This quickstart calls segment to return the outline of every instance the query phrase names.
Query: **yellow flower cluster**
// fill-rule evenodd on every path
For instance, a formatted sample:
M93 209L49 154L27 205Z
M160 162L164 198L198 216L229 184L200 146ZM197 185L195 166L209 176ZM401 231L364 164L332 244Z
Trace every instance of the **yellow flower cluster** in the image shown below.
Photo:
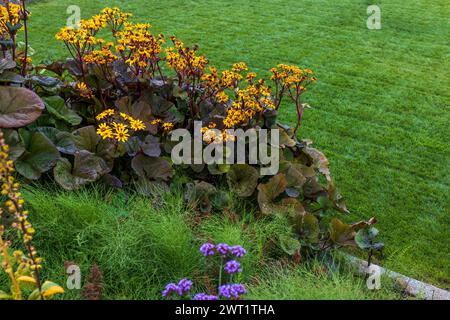
M165 133L172 131L174 127L174 123L170 122L165 122L161 119L157 118L150 121L151 126L152 125L161 126L161 127Z
M146 129L146 126L142 120L136 119L125 113L121 112L117 113L114 109L106 109L101 113L96 116L96 121L103 121L99 125L96 132L104 139L109 139L120 142L126 142L134 132L142 131Z
M162 49L161 46L165 41L163 35L156 37L148 30L152 27L148 24L139 24L125 23L123 31L117 32L117 44L116 49L122 56L126 57L126 63L131 66L135 66L137 70L146 68L150 66L154 66L160 59L159 55L160 55Z
M68 27L64 27L55 35L56 39L65 42L69 50L74 57L81 60L85 54L87 54L96 44L104 44L105 40L96 38L96 34L102 29L108 25L122 25L131 14L122 13L118 8L106 8L98 15L96 15L89 19L81 20L79 24L76 28ZM101 53L106 53L99 50L102 52L97 52L97 56L104 58ZM94 56L90 56L91 60Z
M174 69L179 76L180 77L186 77L195 76L202 77L206 66L207 66L208 62L205 56L201 55L197 55L197 48L191 49L184 46L183 42L172 36L170 39L173 42L174 46L166 49L166 60L169 68Z
M107 8L102 9L101 14L103 17L112 28L113 31L117 31L122 25L128 21L128 18L132 16L130 13L126 13L122 12L119 8L116 7L112 8L107 7Z
M260 80L256 83L249 83L245 89L237 89L237 97L231 106L227 111L226 117L223 121L225 127L230 128L247 123L250 119L254 118L256 114L262 112L267 109L273 109L275 106L272 100L270 87L266 86L264 80Z
M236 137L233 135L228 133L226 129L221 131L217 129L213 129L215 128L215 123L214 126L210 125L207 127L202 127L201 131L203 135L203 141L208 144L218 144L223 143L229 141L235 141Z
M279 64L277 68L273 68L270 70L272 74L271 79L272 80L281 82L281 84L289 88L297 86L300 86L306 81L316 82L317 78L312 76L313 72L311 69L302 69L295 65ZM300 89L304 90L305 88L303 86Z
M21 13L21 7L19 4L15 4L10 2L8 2L3 5L0 5L0 35L4 38L5 36L9 34L10 30L8 26L8 25L12 25L13 26L17 25L21 20L20 11Z
M88 64L92 64L105 65L113 62L118 59L116 55L111 51L111 47L113 46L113 43L109 43L103 46L102 46L101 50L94 50L90 53L84 56L83 58L84 62Z
M78 82L75 84L75 88L82 97L87 98L91 98L93 97L93 93L91 89L83 82Z
M84 20L83 25L89 26L89 28L73 28L68 26L63 28L56 34L55 38L58 40L63 41L67 44L79 48L83 51L87 46L91 45L95 45L99 43L99 40L95 38L95 36L99 29L94 28L95 23L89 24Z

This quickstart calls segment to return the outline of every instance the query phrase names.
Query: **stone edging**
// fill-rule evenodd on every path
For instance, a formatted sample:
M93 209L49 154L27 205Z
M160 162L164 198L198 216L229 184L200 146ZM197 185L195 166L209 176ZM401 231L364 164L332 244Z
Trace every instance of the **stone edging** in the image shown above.
M408 295L422 298L426 300L450 300L450 292L448 291L423 282L417 280L389 270L379 266L373 264L371 265L379 268L380 272L385 275L394 280ZM358 273L366 275L368 266L367 267L367 263L368 262L350 255L346 255L346 259L350 262L351 266L355 268Z

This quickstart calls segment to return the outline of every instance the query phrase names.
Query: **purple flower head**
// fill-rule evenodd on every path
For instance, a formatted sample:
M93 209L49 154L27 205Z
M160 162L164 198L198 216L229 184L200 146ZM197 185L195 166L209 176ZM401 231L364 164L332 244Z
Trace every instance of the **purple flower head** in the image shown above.
M210 256L215 254L215 250L214 252L215 247L214 244L208 243L204 243L200 248L200 252L206 257Z
M180 296L182 296L188 293L191 289L193 282L189 280L185 278L185 279L180 280L178 284L178 292Z
M229 274L232 274L237 273L242 271L240 263L235 260L232 260L228 262L225 264L224 270Z
M208 295L204 293L198 293L200 294L196 294L193 298L193 300L217 300L220 299L216 296L212 295Z
M236 299L240 298L240 296L246 293L246 290L243 284L227 284L227 285L223 285L219 287L219 295L224 297L228 299L236 298Z
M223 255L225 255L229 252L231 248L228 244L222 243L221 243L216 246L217 253L218 252Z
M164 297L168 297L172 295L174 293L179 294L179 292L180 288L174 283L170 283L166 285L165 289L162 293L163 298Z
M245 249L241 246L240 245L236 245L236 246L231 247L231 252L234 256L238 258L242 257L247 253Z

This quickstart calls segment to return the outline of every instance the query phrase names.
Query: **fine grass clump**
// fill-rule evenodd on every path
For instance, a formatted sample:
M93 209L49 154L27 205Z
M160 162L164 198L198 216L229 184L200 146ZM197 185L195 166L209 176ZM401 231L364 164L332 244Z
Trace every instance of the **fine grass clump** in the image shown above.
M385 286L379 291L371 291L367 289L364 279L356 277L350 273L339 271L337 270L332 273L326 270L323 265L317 261L315 261L307 265L303 265L295 267L288 267L277 264L272 265L261 272L256 282L258 284L249 286L249 293L246 299L265 300L350 300L397 299L401 298L399 294L393 292L390 285ZM388 284L389 280L384 283Z
M33 209L33 218L39 231L38 241L46 259L47 269L57 277L65 280L64 262L71 261L80 266L83 274L87 276L90 265L98 264L104 275L105 291L105 298L144 299L158 298L162 286L169 280L191 274L193 270L200 267L192 233L184 220L188 213L183 210L182 197L175 195L165 195L159 199L160 207L155 210L152 199L145 199L135 196L127 197L125 193L105 192L99 189L92 188L74 192L29 188L25 193Z

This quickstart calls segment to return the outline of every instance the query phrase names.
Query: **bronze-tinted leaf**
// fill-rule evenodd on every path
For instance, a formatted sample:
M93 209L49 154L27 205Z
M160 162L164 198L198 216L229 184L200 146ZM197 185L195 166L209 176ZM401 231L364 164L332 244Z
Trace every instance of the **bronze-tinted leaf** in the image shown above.
M258 202L262 213L267 214L272 214L276 212L279 207L275 202L276 198L285 191L288 183L284 174L280 173L270 179L267 183L258 185Z
M86 151L82 151L75 154L73 167L69 160L65 158L61 158L58 162L53 171L56 182L62 186L65 190L75 190L88 183L93 182L109 172L109 169L104 160Z
M355 236L356 232L352 226L342 222L342 221L336 218L331 219L330 228L330 239L331 239L333 243L340 245L354 245L354 241L353 240Z
M154 157L150 157L140 154L133 158L131 166L138 176L152 180L161 180L168 181L173 175L173 169L171 165L167 160L163 158Z
M75 142L76 146L79 150L86 150L90 152L95 153L96 152L97 144L101 141L101 137L96 133L96 130L94 126L85 126L87 127L83 127L76 130L72 133L75 138Z
M251 166L247 164L236 164L232 165L227 175L227 181L230 189L234 192L241 197L248 197L252 195L257 186L259 175L258 170Z
M299 238L309 243L313 244L317 244L319 241L320 230L319 221L317 217L309 213L304 214L295 216L293 223L295 232L299 235Z
M151 135L148 135L142 143L141 148L145 155L149 156L150 157L159 157L161 154L161 150L160 143L156 137Z
M313 163L313 166L321 173L325 176L328 182L331 182L331 176L329 166L329 162L328 160L323 153L316 149L311 147L305 147L304 149L303 147L303 152L308 156L309 156Z
M14 87L0 86L0 128L16 128L25 126L34 122L41 114L44 109L44 103L39 96L32 91L21 87Z

